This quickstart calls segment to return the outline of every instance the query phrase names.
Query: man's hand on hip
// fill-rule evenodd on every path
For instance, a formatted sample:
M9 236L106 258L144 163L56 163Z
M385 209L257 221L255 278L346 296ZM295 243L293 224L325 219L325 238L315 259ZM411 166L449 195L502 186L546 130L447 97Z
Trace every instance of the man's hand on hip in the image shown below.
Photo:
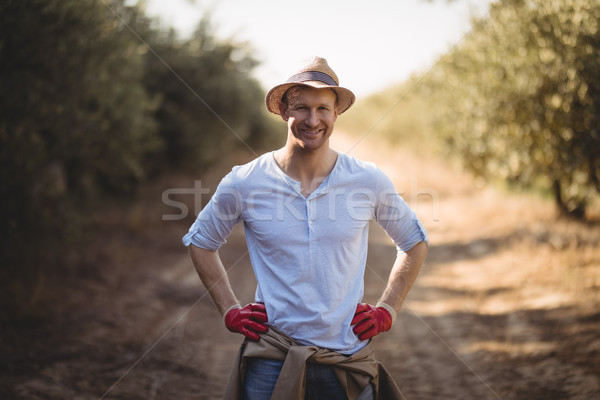
M383 307L377 307L364 303L359 303L356 310L353 320L351 321L351 325L354 325L353 332L357 335L360 340L367 340L383 332L390 330L393 322L393 317L387 309Z
M268 321L265 305L260 303L251 303L242 308L241 306L234 307L230 309L225 313L224 318L225 324L228 330L245 335L250 340L258 341L259 337L258 333L262 333L267 332L268 328L264 323Z

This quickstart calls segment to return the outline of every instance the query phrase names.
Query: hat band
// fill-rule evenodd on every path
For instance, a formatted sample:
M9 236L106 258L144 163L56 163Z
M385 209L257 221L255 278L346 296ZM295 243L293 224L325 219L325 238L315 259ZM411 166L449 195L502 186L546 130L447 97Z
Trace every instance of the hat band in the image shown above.
M332 86L338 86L337 82L330 76L325 73L318 71L306 71L294 75L287 80L286 83L300 83L306 81L319 81L323 82Z

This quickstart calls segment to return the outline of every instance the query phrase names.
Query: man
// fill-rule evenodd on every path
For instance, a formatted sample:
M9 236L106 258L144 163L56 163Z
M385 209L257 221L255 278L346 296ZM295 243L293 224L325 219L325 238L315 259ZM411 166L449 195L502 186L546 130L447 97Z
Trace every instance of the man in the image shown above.
M284 84L275 86L266 96L266 107L287 122L287 141L283 148L266 154L245 165L236 167L222 180L210 202L202 211L183 240L190 249L191 257L201 279L208 290L228 329L246 335L225 398L268 399L352 399L399 398L399 391L383 367L374 360L370 338L390 328L424 261L428 243L427 234L413 212L396 192L390 180L375 166L331 149L329 143L336 119L354 103L355 95L349 90L339 86L337 77L324 58L314 57ZM368 226L370 220L376 220L393 240L399 250L385 289L376 307L362 302L367 251ZM256 302L242 307L233 292L217 250L224 244L234 225L243 221L251 262L257 279Z

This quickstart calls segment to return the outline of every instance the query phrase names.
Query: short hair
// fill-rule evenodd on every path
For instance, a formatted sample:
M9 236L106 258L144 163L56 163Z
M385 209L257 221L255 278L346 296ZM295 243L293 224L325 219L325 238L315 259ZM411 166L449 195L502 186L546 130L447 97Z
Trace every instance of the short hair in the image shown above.
M307 86L298 84L300 85L296 85L292 86L285 91L281 99L281 103L285 104L286 111L289 104L288 103L289 99L287 98L296 93L300 90L307 87ZM323 88L314 88L317 89L329 89L334 93L335 97L335 101L334 105L337 110L338 102L338 96L336 91L330 88L325 87ZM312 87L313 86L309 86L308 87Z

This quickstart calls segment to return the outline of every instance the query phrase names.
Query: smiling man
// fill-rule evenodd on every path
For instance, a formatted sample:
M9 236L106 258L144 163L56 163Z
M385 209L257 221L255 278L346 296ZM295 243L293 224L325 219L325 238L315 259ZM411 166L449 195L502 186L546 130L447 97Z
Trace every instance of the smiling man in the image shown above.
M336 119L354 103L354 93L340 86L336 75L323 58L316 57L311 59L285 82L272 88L266 96L267 109L287 121L287 141L283 148L264 154L248 164L236 167L222 180L209 204L205 207L183 239L201 279L211 295L229 330L246 336L224 398L231 399L401 399L399 390L385 369L374 358L371 338L390 329L424 261L428 243L427 234L415 214L398 194L389 178L373 164L364 162L330 148L329 143ZM255 302L242 307L234 294L218 252L237 222L243 222L252 265L257 281ZM398 254L379 302L374 306L363 302L369 223L376 220L395 243Z

